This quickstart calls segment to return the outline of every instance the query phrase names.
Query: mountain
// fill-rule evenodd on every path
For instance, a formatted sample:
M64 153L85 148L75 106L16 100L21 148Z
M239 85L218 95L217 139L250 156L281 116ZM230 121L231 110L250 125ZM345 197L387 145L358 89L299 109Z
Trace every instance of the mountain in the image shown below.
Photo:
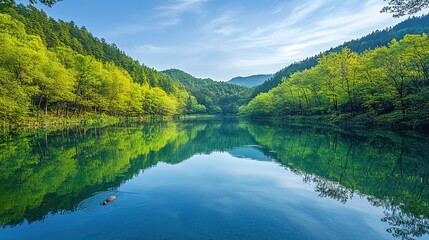
M252 87L262 84L262 83L275 75L271 74L260 74L258 75L254 75L246 77L236 77L228 81L228 83L239 85L241 86Z
M251 89L247 87L226 83L228 82L217 82L211 79L203 79L197 78L187 73L177 69L169 69L162 72L181 84L196 98L196 101L204 106L205 110L201 109L200 113L219 114L234 114L238 113L238 107L244 104L251 93Z
M287 78L294 73L308 69L315 66L319 58L324 55L333 52L340 52L344 48L348 48L353 51L358 53L362 53L366 50L374 49L378 47L385 46L393 39L402 39L407 34L420 34L429 32L429 15L422 15L424 16L410 18L396 25L396 26L387 28L381 31L377 30L361 38L350 41L322 53L295 63L293 63L274 74L274 76L257 87L251 95L251 99L263 92L267 92L280 84L283 78Z

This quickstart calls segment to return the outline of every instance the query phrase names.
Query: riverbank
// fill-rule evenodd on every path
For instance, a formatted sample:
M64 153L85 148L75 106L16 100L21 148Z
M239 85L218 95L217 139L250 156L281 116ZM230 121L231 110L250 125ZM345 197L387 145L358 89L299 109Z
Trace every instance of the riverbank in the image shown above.
M281 121L290 122L313 123L342 127L357 127L374 128L394 130L416 130L424 132L429 132L429 119L422 116L415 116L415 113L405 115L405 118L401 117L399 112L392 112L394 113L375 116L369 113L361 114L334 114L312 115L295 115L268 117L252 117L236 115L219 115L207 114L187 115L165 116L148 115L136 117L114 116L103 114L87 114L79 116L69 117L59 117L42 115L37 117L33 117L25 119L16 124L4 122L0 122L0 128L4 132L19 128L38 129L48 128L55 129L72 126L99 127L111 125L119 123L132 123L145 122L153 120L170 120L174 119L181 120L203 120L223 118L240 118L258 120L268 120L277 122Z
M41 115L37 117L30 117L23 119L18 123L2 122L0 120L0 133L16 132L24 129L28 130L37 129L42 129L57 130L69 127L79 126L88 127L102 127L122 123L138 123L156 120L171 120L175 119L180 120L206 120L219 118L219 115L208 114L186 115L166 116L152 115L128 117L124 116L114 116L103 114L88 114L90 113L79 116L67 117L59 117L47 115Z
M121 118L102 114L85 114L85 115L69 117L58 117L46 115L43 115L35 117L28 117L23 119L17 123L1 122L1 126L3 129L12 128L24 127L33 128L41 128L57 126L70 125L80 125L89 124L87 125L99 124L103 125L108 124L113 124L119 121L119 119Z
M30 117L23 119L18 123L0 122L0 128L3 132L7 132L16 129L20 128L33 129L40 129L49 128L56 129L65 127L76 126L95 127L99 127L111 125L123 122L140 122L152 120L162 120L171 119L174 117L168 116L159 116L151 115L135 117L118 116L114 116L103 114L84 114L84 115L68 117L59 117L47 115L43 115L35 117Z
M301 122L310 123L319 123L333 126L350 127L359 127L376 128L394 130L416 130L424 132L429 132L429 117L419 116L415 116L419 114L414 112L411 114L406 114L405 117L399 116L403 113L397 112L392 112L392 113L376 116L370 113L358 114L334 114L312 115L293 115L269 117L248 117L244 116L244 118L253 119L270 119L276 121Z

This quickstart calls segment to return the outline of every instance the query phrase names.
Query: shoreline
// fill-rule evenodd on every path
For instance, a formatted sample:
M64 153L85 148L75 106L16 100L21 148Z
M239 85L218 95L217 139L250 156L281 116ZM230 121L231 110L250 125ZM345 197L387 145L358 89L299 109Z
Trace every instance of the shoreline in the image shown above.
M4 133L14 131L17 129L54 129L78 126L89 127L99 127L112 125L120 123L134 123L145 122L155 120L204 120L224 118L236 118L251 121L271 121L275 123L286 122L284 123L296 122L312 124L320 124L333 127L360 128L400 131L405 130L411 130L423 133L429 133L429 123L412 125L399 122L391 121L383 115L375 117L367 114L356 115L342 114L334 115L330 114L320 115L301 115L254 117L244 116L239 114L233 115L197 114L188 115L160 116L154 115L126 117L127 116L114 116L103 114L87 114L77 117L61 117L45 116L28 118L22 121L18 124L14 124L5 122L0 122L0 131Z
M275 122L281 121L288 122L293 122L310 123L327 125L333 127L358 128L389 130L397 131L410 130L425 133L429 133L429 119L426 123L418 122L417 123L410 121L402 120L398 122L397 119L389 119L388 116L383 115L375 117L367 114L356 115L342 114L335 115L329 114L323 115L296 115L282 116L260 117L239 116L244 119L260 121L261 120L267 120Z

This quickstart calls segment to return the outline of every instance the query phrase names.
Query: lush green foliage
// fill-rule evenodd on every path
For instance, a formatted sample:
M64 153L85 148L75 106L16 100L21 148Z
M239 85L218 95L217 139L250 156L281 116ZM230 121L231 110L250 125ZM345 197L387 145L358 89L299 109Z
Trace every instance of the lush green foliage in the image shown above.
M254 75L246 77L236 77L228 81L228 83L235 84L242 86L250 87L254 87L261 84L265 81L273 77L273 74L262 74L258 75Z
M217 82L210 79L198 79L182 71L175 69L171 69L163 72L165 73L185 86L188 91L194 96L198 103L200 103L204 106L199 106L195 110L202 113L223 114L233 114L238 113L238 107L244 103L251 91L249 88L223 82Z
M148 84L152 87L159 87L163 89L169 94L175 91L174 85L171 79L153 69L143 66L137 61L128 56L114 44L109 44L103 39L99 39L95 37L84 27L79 28L74 22L65 22L61 20L57 21L47 16L43 11L39 10L32 6L26 7L22 5L18 5L13 7L3 9L2 12L9 14L15 19L23 23L27 34L39 36L45 46L49 49L57 47L69 47L74 51L85 56L89 55L102 62L112 62L116 65L126 70L135 82L142 84Z
M295 73L278 86L267 93L260 94L247 105L241 108L241 113L250 116L275 116L321 114L331 114L335 115L340 113L352 115L366 114L370 121L373 116L379 117L383 115L383 120L388 120L392 123L403 125L426 125L429 118L429 38L427 34L421 35L408 35L400 41L393 40L387 47L382 47L371 51L367 51L360 55L345 48L339 53L331 53L320 58L317 65L309 70Z
M341 52L343 48L348 48L353 51L358 53L362 53L367 50L374 49L383 46L387 46L392 39L402 39L407 34L420 34L429 32L429 14L421 17L413 17L390 28L380 31L376 31L359 39L353 40L331 49L323 53L292 64L277 72L273 77L262 84L256 87L255 91L252 93L251 98L256 97L259 93L267 92L281 83L283 78L289 78L293 73L305 70L315 66L318 62L318 59L324 55L333 52Z
M179 84L174 82L167 76L152 69L142 66L121 52L113 45L109 45L91 36L86 30L78 28L71 23L57 22L52 19L47 19L45 14L31 7L17 6L16 10L21 12L21 16L12 8L7 8L9 12L14 13L15 18L7 14L0 14L0 39L2 43L0 50L0 121L17 123L30 116L36 116L41 112L58 116L80 115L86 112L133 116L140 115L170 115L194 112L195 106L199 106L191 95Z

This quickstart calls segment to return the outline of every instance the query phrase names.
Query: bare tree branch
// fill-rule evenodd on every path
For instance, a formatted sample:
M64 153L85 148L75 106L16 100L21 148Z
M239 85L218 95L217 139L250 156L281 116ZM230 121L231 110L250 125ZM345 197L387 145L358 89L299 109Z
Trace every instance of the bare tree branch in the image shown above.
M35 3L39 2L46 5L50 7L54 5L56 3L60 1L63 1L61 0L30 0L31 5L32 4L36 4Z
M61 1L63 0L30 0L28 1L32 4L37 4L35 3L39 2L47 6L51 7L56 3ZM15 0L0 0L0 6L11 6L15 4Z
M415 14L425 8L429 8L429 0L383 0L387 2L388 2L388 6L383 7L381 11L383 13L387 12L388 13L392 13L393 17L397 18L402 16Z

